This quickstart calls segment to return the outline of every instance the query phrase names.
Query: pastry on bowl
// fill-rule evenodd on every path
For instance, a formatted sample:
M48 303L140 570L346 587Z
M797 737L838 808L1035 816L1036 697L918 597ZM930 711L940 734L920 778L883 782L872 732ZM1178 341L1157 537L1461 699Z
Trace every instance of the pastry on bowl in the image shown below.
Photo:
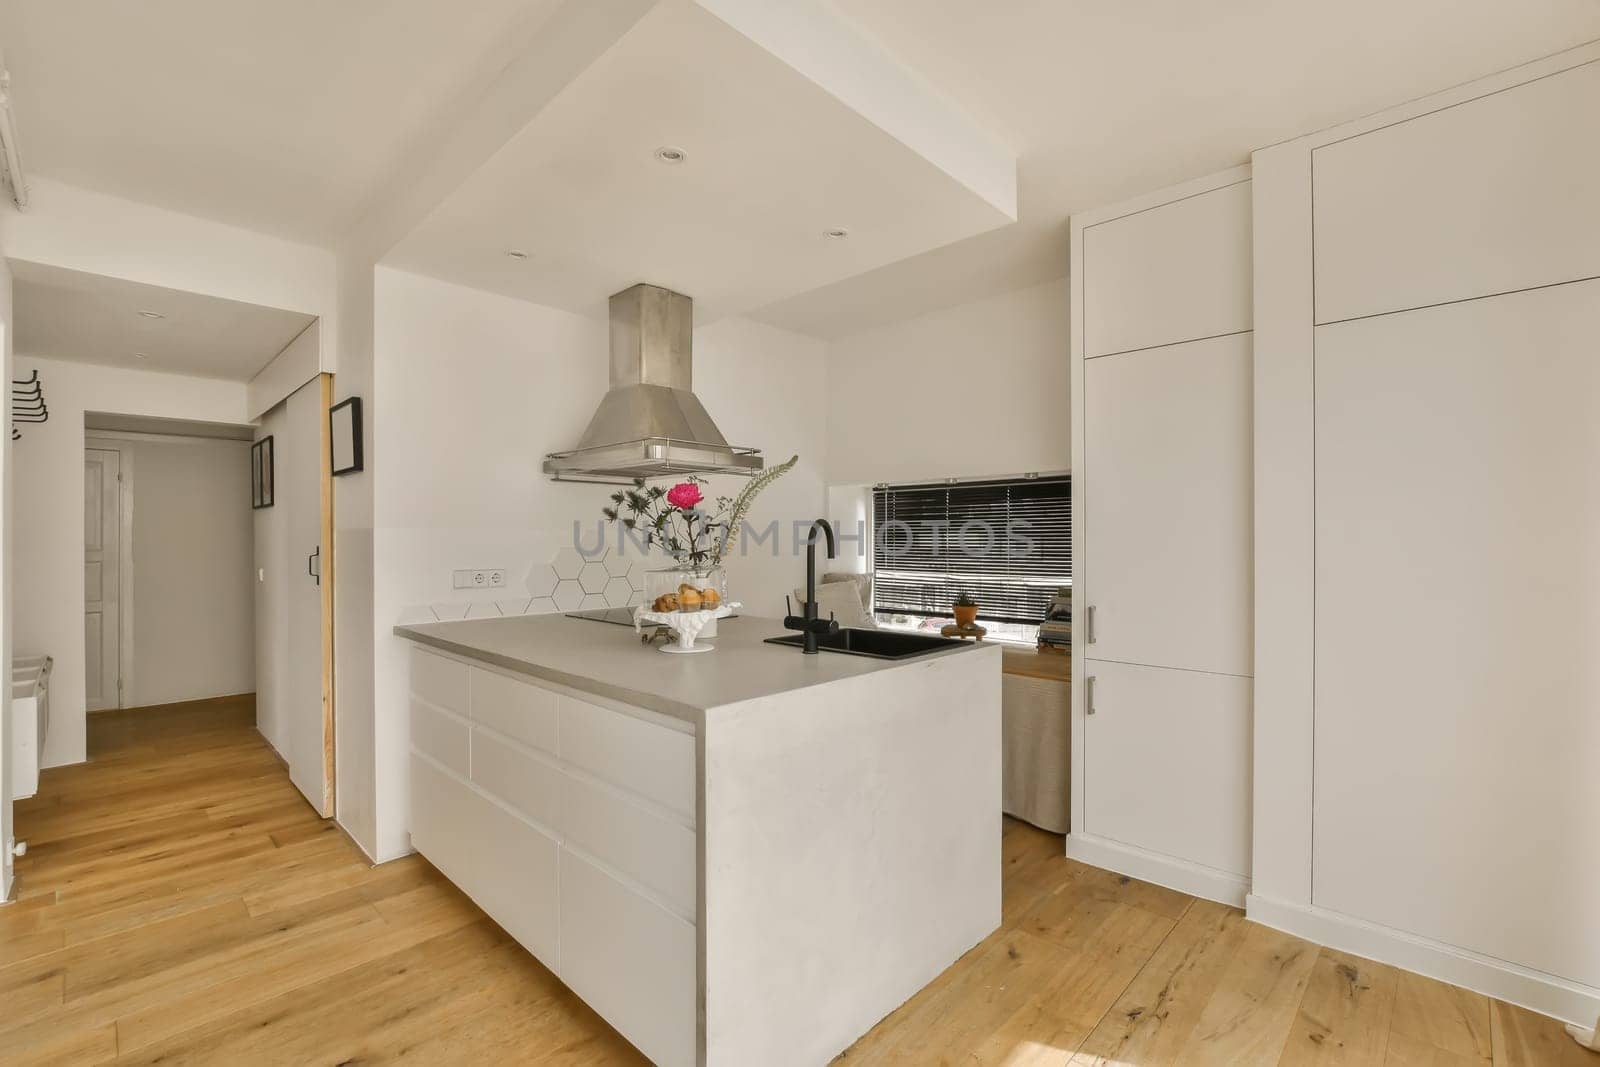
M721 604L721 598L719 593L713 588L706 588L701 594L703 608L706 610L714 610Z
M657 597L652 605L652 610L663 613L672 612L679 610L679 598L677 594L667 593Z
M701 591L689 585L680 585L677 599L682 611L701 611L704 605L704 598Z

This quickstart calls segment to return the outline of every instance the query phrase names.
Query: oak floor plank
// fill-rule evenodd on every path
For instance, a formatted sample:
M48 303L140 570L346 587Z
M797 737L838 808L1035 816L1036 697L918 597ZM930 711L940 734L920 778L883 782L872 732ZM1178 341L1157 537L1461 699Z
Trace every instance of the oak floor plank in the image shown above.
M1284 1067L1355 1067L1385 1062L1394 1011L1399 971L1393 967L1323 948L1315 962L1280 1064Z
M1566 1034L1562 1024L1518 1006L1495 1000L1490 1009L1492 1047L1495 1064L1507 1067L1597 1067L1600 1063L1600 1054L1583 1049Z
M968 1054L1023 1010L1031 998L1071 961L1071 950L1022 930L1014 930L985 950L940 996L923 1002L904 1022L895 1041L875 1056L862 1056L861 1063L948 1064L973 1061Z
M1073 1061L1074 1067L1109 1067L1126 1064L1154 1067L1182 1064L1181 1057L1221 976L1242 943L1247 925L1240 910L1209 901L1196 900L1149 962L1087 1038Z
M1403 970L1398 976L1392 1029L1395 1033L1427 1047L1480 1063L1492 1063L1489 999L1483 995Z
M1391 1030L1383 1067L1481 1067L1486 1061L1476 1056L1465 1056L1429 1045L1425 1041Z
M1175 921L1140 907L1117 903L1071 952L1073 957L1028 996L1021 1007L973 1047L972 1059L980 1063L1064 1063L1098 1024L1174 929Z
M1249 923L1242 943L1220 977L1180 1061L1198 1067L1275 1063L1281 1055L1318 954L1318 946L1274 929Z

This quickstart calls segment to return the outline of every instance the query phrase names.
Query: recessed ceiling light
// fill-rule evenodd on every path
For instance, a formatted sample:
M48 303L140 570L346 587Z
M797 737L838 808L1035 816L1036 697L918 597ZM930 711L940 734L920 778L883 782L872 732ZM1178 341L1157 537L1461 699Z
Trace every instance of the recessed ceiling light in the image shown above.
M833 239L842 239L847 238L850 234L850 230L842 228L834 228L826 230L824 235L828 238Z
M528 258L528 254L524 251L516 249L511 249L504 252L506 256L515 260L524 260Z
M137 314L141 317L154 320L164 319L167 316L158 312L147 310L140 310Z
M147 353L141 352L132 353L134 358L139 360L143 360L147 359Z
M671 165L682 163L686 158L686 152L680 148L669 146L662 146L655 150L655 156L660 162Z

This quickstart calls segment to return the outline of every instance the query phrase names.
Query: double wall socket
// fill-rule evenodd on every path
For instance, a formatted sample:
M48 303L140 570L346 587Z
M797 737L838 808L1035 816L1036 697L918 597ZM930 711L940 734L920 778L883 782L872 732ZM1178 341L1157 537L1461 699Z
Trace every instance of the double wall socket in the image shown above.
M453 589L476 589L503 588L507 582L504 568L495 568L491 569L453 570Z

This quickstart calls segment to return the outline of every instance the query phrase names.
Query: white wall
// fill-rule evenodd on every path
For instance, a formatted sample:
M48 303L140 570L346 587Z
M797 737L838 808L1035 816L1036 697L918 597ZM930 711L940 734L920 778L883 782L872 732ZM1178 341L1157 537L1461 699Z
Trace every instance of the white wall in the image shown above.
M90 431L89 445L121 451L125 488L132 491L132 559L121 562L132 576L131 635L122 636L133 652L124 684L123 706L137 707L251 692L254 686L254 605L249 442L201 438L161 439L128 435L103 435Z
M325 249L283 240L208 220L80 188L34 174L29 178L30 202L28 212L0 211L0 247L12 258L316 315L332 337L338 313L334 255ZM330 365L334 358L330 347L322 357Z
M829 446L826 478L830 486L1065 470L1070 466L1068 289L1064 281L1056 281L947 309L835 341L829 348L825 415ZM889 411L877 410L887 397L893 402Z
M571 542L573 520L583 520L591 531L610 490L603 486L551 483L539 470L545 452L574 444L607 387L608 345L605 322L380 267L375 296L375 390L381 402L374 418L375 486L373 549L375 855L384 860L406 851L408 737L405 646L390 631L408 606L473 600L488 612L496 599L527 601L526 574ZM757 324L730 320L696 332L695 388L731 442L761 447L773 463L799 452L802 464L769 490L750 520L758 525L776 517L785 524L822 515L825 349L821 342ZM782 554L729 561L732 594L765 615L780 610L782 594L804 573L785 539ZM450 570L468 567L506 567L510 587L476 594L452 591ZM345 797L351 781L340 783L341 807L361 800ZM726 478L730 494L740 481Z
M311 323L250 380L247 387L248 407L251 417L257 419L313 378L319 373L322 356L322 327L320 320Z
M0 501L5 509L0 522L0 663L10 666L13 644L13 517L15 448L10 446L0 449ZM13 837L10 771L12 722L10 686L0 686L0 857L0 901L8 899L12 880L11 848ZM13 376L13 339L12 278L8 263L0 255L0 328L5 378L9 381ZM0 441L10 442L11 407L8 402L0 408Z
M694 389L731 445L760 447L769 466L800 455L797 467L764 490L748 521L757 530L776 520L781 528L775 544L747 545L743 554L726 562L730 593L752 614L780 618L784 610L783 597L804 581L804 560L795 553L795 524L827 516L823 476L830 446L826 436L826 344L820 340L742 319L725 319L694 332ZM714 481L717 490L733 496L742 485L741 478L721 478Z
M47 767L85 759L84 541L83 488L84 411L233 423L246 422L246 390L244 384L26 357L17 359L15 374L25 377L37 367L50 411L48 423L23 426L23 438L10 446L15 472L15 493L10 511L15 544L14 622L16 654L46 653L55 657L51 699L51 722L43 760Z
M363 398L364 470L334 478L335 698L336 819L371 858L377 856L377 786L374 676L375 631L381 631L374 620L374 492L377 473L385 459L375 450L376 429L384 420L375 386L374 347L374 268L371 258L359 249L346 247L339 252L337 281L340 310L336 345L341 357L334 383L336 403L353 396Z

